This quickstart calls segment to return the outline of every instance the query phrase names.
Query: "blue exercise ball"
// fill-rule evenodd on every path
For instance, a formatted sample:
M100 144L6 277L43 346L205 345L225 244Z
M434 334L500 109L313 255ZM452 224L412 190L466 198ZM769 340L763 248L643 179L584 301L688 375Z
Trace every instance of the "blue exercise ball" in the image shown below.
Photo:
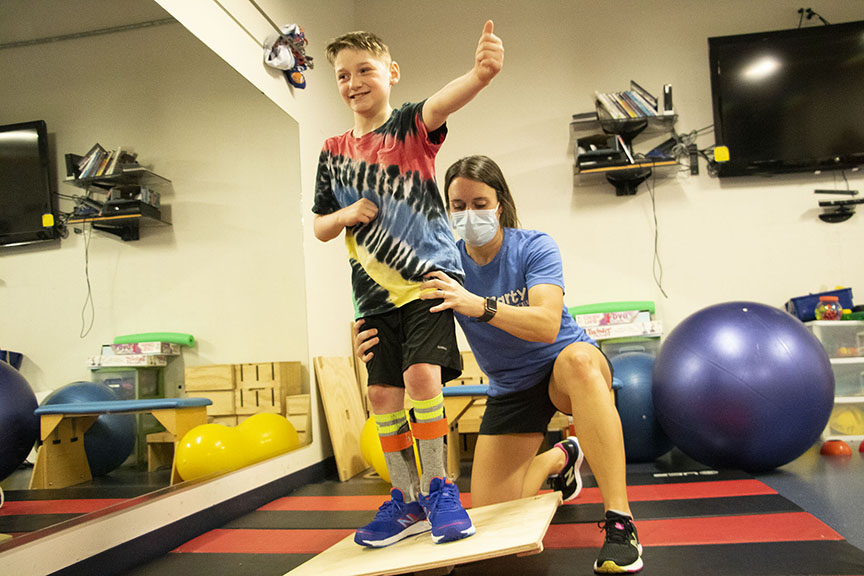
M656 415L663 429L682 452L703 464L720 468L736 468L754 472L771 470L797 458L816 442L828 421L834 403L834 377L829 358L818 340L798 319L777 308L753 302L728 302L707 307L689 316L669 333L660 350L653 373L653 398Z
M40 426L38 417L33 413L38 405L36 397L28 382L14 367L0 360L0 480L6 478L24 462L39 437Z
M652 397L652 374L655 362L655 355L639 352L628 352L614 356L611 361L614 369L614 376L620 386L616 391L616 404L623 430L626 458L628 462L651 462L670 451L674 445L656 420Z
M107 474L123 464L135 448L136 432L136 420L133 414L104 414L99 416L90 428L84 433L84 445L91 473L94 477ZM119 400L117 394L105 384L89 382L75 382L58 389L53 392L43 400L42 405L67 404Z

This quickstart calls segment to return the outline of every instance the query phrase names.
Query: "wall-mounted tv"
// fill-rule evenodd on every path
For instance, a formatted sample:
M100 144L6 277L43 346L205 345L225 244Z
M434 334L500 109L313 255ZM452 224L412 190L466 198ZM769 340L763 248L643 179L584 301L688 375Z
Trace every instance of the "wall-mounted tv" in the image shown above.
M56 216L56 204L50 174L46 123L40 120L0 126L0 246L11 246L57 240L59 236L54 223Z
M714 120L715 145L729 147L729 161L717 164L720 177L856 168L864 164L864 21L760 33L708 38Z

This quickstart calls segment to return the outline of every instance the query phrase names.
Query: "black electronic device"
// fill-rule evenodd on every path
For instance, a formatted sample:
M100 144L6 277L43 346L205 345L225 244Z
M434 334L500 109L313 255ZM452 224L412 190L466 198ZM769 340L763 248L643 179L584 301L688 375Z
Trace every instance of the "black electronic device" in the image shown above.
M0 246L13 246L59 240L59 234L55 222L57 214L55 198L51 176L46 122L39 120L0 126Z
M672 95L672 84L665 84L663 87L663 114L665 115L674 114L674 111Z
M846 23L750 34L709 38L709 56L716 146L726 146L729 151L729 161L717 164L719 177L771 174L853 168L864 165L864 115L862 105L864 88L864 20Z

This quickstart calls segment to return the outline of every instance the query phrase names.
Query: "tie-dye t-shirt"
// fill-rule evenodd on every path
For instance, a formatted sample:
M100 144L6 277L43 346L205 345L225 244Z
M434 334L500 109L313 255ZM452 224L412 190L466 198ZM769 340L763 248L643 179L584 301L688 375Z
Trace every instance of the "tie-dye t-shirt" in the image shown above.
M332 213L365 197L377 205L379 214L369 223L346 228L345 240L352 272L352 285L356 318L388 312L419 298L420 284L425 274L438 269L461 281L463 277L459 256L441 196L435 180L435 157L446 135L446 124L430 133L422 121L422 103L407 103L394 111L387 122L374 131L356 139L350 131L327 140L320 154L313 211L320 215Z

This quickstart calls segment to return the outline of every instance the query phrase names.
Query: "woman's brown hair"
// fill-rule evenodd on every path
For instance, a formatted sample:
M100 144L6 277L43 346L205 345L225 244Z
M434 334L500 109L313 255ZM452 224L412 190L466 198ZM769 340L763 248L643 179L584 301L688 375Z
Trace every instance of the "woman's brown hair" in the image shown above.
M501 226L509 228L519 228L520 226L514 201L500 167L489 157L480 155L475 155L462 158L450 166L446 173L444 191L446 204L449 212L449 189L452 182L455 178L460 177L485 184L494 189L501 209L499 220Z

